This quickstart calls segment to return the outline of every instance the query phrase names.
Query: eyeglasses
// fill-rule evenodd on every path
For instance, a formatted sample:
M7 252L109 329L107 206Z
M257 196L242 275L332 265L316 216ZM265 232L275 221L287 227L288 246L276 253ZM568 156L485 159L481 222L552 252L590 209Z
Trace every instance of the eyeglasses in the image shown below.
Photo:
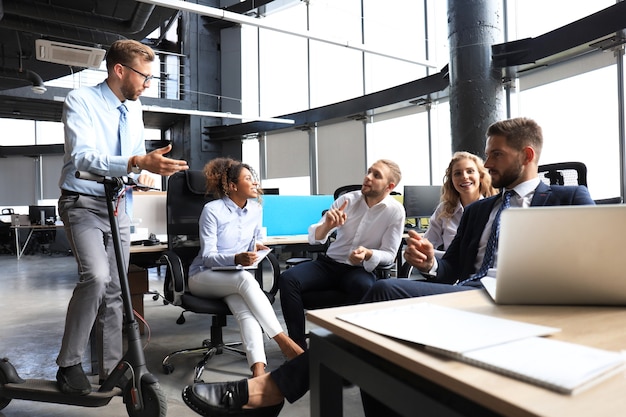
M147 75L135 69L130 66L120 63L120 65L129 69L136 73L145 78L143 84L144 86L151 81L154 77L153 75Z

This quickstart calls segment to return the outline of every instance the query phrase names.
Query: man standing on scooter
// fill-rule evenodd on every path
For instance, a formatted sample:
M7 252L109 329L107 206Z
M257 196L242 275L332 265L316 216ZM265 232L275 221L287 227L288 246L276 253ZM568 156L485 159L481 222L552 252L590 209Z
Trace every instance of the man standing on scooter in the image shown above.
M187 162L164 157L171 149L171 145L146 154L141 104L138 99L152 79L152 64L155 56L152 49L134 40L119 40L111 45L106 57L107 79L93 87L85 87L69 92L64 104L63 117L65 136L65 150L64 163L60 180L61 195L58 206L72 250L78 265L79 278L68 306L63 341L57 361L59 368L57 379L61 391L70 394L87 395L91 390L91 385L82 368L81 362L89 341L91 330L95 323L99 365L99 380L103 381L122 358L122 319L123 314L120 285L107 210L107 204L102 184L74 178L76 170L87 171L97 175L117 177L132 173L137 175L140 183L151 185L155 182L144 170L166 176L188 169ZM131 217L125 211L130 198L118 198L117 213L126 267L129 259Z

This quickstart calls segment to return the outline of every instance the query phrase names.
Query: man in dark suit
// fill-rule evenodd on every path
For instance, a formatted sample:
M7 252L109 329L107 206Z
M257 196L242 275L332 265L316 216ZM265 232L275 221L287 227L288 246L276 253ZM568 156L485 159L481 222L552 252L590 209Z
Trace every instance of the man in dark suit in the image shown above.
M380 280L363 297L362 302L382 301L394 299L414 297L483 288L479 278L486 275L495 276L494 261L480 274L494 220L503 200L503 196L508 190L511 194L510 207L521 207L567 205L590 205L594 204L585 186L568 186L546 185L538 177L538 163L543 143L541 127L532 120L524 117L496 122L488 128L487 135L485 168L489 170L494 187L502 189L500 194L478 201L466 207L455 238L441 259L435 259L432 243L410 230L404 257L412 265L430 278L428 282L407 280Z
M494 260L486 255L493 225L503 204L504 194L510 194L510 207L550 206L555 205L594 205L585 186L546 186L538 177L538 162L543 143L541 128L532 120L524 117L497 122L490 126L487 132L486 155L485 167L489 170L494 187L503 189L501 194L477 201L466 207L455 238L442 258L436 260L432 244L413 231L409 232L405 259L422 273L434 277L432 282L391 279L377 281L360 302L367 302L406 298L482 288L479 278L486 275L495 276ZM200 382L185 388L183 397L188 405L201 414L206 415L217 413L232 415L278 415L285 398L292 403L308 392L308 351L273 371L256 378L234 382L205 384ZM397 415L362 391L363 402L366 416L392 416ZM484 258L491 259L483 265Z

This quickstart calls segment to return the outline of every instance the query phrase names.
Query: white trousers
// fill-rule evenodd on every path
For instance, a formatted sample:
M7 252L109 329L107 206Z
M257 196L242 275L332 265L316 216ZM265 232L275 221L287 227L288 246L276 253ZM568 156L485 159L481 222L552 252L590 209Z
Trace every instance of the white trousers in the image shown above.
M195 296L210 298L223 298L239 324L241 336L244 348L247 354L247 359L250 366L259 362L267 364L264 346L263 331L271 338L282 332L282 328L267 297L252 274L246 270L236 271L220 271L206 270L189 277L188 284L189 291Z

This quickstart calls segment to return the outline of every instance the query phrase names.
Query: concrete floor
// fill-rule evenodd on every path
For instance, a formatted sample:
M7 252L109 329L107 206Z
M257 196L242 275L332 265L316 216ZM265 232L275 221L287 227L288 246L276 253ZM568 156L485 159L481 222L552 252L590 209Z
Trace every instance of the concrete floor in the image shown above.
M12 255L0 255L0 286L2 293L0 300L0 357L7 357L14 365L22 378L48 379L54 380L57 368L55 361L63 331L65 310L77 277L75 260L71 257L60 255L36 255L24 256L18 261ZM148 368L159 380L162 390L167 396L168 416L181 417L192 417L198 415L186 406L180 397L183 387L192 382L194 365L201 357L197 355L182 355L174 358L175 371L167 376L162 372L161 361L165 355L180 348L198 346L208 335L211 317L189 313L185 315L187 322L181 326L175 323L182 309L152 299L152 295L145 295L145 315L149 328L143 337ZM128 415L121 397L115 397L106 407L88 408L18 400L14 400L0 412L0 417L91 417L118 417ZM245 358L226 353L212 358L202 378L207 382L244 379L250 375ZM363 413L358 388L353 387L344 389L344 416L361 417ZM280 415L292 417L310 416L309 394L294 404L286 404ZM267 339L268 370L274 369L286 360L275 343ZM238 326L230 316L228 325L224 330L224 338L226 342L239 340ZM153 267L149 273L149 289L162 291L162 279ZM279 300L273 306L279 318L283 322Z

